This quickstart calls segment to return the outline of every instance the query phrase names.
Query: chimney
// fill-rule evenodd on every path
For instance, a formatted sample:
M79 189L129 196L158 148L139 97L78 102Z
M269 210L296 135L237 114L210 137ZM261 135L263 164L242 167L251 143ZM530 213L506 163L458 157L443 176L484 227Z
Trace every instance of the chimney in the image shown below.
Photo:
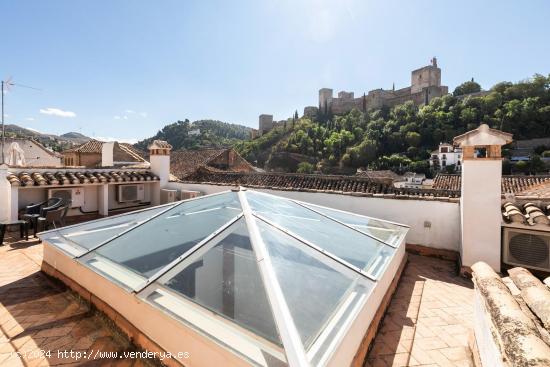
M488 125L482 124L476 129L454 138L453 143L461 148L463 156L460 205L461 215L461 264L464 270L478 261L483 261L490 265L495 271L500 271L501 259L501 225L502 221L501 208L501 190L502 168L501 147L512 142L512 135L495 129L490 129Z
M148 147L150 155L150 169L153 174L157 175L160 179L160 187L161 189L166 187L168 183L170 174L170 153L172 146L168 142L161 140L154 140Z
M112 167L114 164L113 153L115 142L103 142L102 145L101 162L101 166L104 167Z

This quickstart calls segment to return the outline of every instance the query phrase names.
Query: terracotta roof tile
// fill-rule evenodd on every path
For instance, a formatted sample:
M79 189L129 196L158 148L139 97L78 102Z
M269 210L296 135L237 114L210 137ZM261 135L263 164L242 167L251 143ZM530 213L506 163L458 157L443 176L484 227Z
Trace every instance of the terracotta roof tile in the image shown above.
M446 190L396 188L389 184L378 182L369 178L354 176L303 174L240 172L215 172L206 167L202 167L184 179L185 182L202 183L233 186L242 186L283 190L338 193L362 196L374 196L398 198L427 198L432 199L436 198L443 199L456 198L460 195L458 191Z
M149 171L121 171L68 171L46 172L37 171L31 172L9 173L7 179L12 186L56 186L74 184L82 184L116 182L151 181L160 179Z
M509 193L520 194L536 185L546 184L550 184L550 176L529 176L509 175L507 176L502 176L501 187L503 193ZM440 174L442 173L436 175L433 185L433 188L439 190L461 190L461 174ZM548 189L548 190L550 194L550 189Z
M201 149L199 150L182 150L172 151L170 157L170 169L171 173L180 178L185 176L197 170L201 166L206 166L213 160L229 149Z
M103 142L93 139L79 146L67 150L64 152L71 152L90 153L100 153L102 152L102 148Z

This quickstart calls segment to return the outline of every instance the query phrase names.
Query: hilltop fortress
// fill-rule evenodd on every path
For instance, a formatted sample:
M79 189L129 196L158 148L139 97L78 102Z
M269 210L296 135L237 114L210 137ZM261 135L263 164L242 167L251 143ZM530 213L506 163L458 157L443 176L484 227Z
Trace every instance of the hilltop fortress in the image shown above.
M413 101L416 105L426 104L434 98L443 96L448 93L448 86L441 86L441 70L437 65L437 60L435 57L431 60L431 64L415 70L411 71L411 86L396 90L394 88L390 90L378 89L372 90L360 97L354 99L354 93L350 92L342 91L338 93L338 97L333 97L333 90L329 88L323 88L319 90L319 107L309 106L304 109L304 115L310 115L319 111L323 113L341 114L349 112L354 108L364 111L386 107L391 107L409 101Z
M318 106L308 106L304 108L304 116L315 117L320 113L325 115L334 114L343 114L348 112L355 108L361 111L365 112L372 109L379 109L385 107L392 107L396 105L411 101L418 105L427 104L434 98L448 94L448 86L441 86L441 70L437 65L437 60L435 56L431 61L431 64L412 71L411 74L411 86L396 90L394 86L391 90L379 89L372 90L360 97L354 98L354 92L340 91L337 97L333 97L333 89L327 88L323 88L319 90L319 99ZM259 116L259 126L258 135L261 135L275 127L281 125L284 121L274 122L272 115L264 115Z

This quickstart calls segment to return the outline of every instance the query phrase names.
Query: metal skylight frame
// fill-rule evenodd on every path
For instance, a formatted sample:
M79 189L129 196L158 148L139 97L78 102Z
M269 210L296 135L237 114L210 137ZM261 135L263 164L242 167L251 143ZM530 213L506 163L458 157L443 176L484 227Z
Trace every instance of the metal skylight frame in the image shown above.
M273 315L286 355L289 366L306 367L310 366L308 358L299 333L294 322L283 293L274 270L268 250L261 236L245 194L245 190L240 189L238 193L239 198L248 230L250 235L250 240L253 250L256 255L260 272Z
M245 188L239 188L237 195L241 208L241 212L188 250L150 276L145 278L143 282L132 289L122 285L126 289L139 296L147 293L149 287L159 285L156 281L197 251L205 246L227 231L238 221L244 218L249 235L251 245L257 261L259 271L274 320L279 333L288 364L293 366L304 367L310 367L309 358L287 303L273 266L270 254L259 230L257 220L259 220L319 253L327 258L352 271L359 274L374 284L378 283L378 278L315 244L290 231L251 209ZM160 216L170 210L190 201L199 200L217 195L221 195L237 191L238 190L228 190L213 194L182 201L174 205L168 204L166 209L106 240L74 259L79 260L101 247L121 236ZM375 240L389 247L393 250L390 260L395 255L397 248L377 238L309 207L307 203L287 198L282 198L322 216ZM106 274L101 274L118 284L122 284ZM379 220L405 228L406 226L387 221ZM271 196L271 194L251 190L255 193ZM346 214L355 214L350 212L341 211ZM358 217L369 218L365 216L357 215ZM116 264L127 270L124 266ZM71 226L75 228L79 224Z
M410 228L409 226L402 224L398 223L362 215L354 213L332 208L325 207L320 205L308 203L294 199L290 198L283 198L294 203L302 207L318 214L324 217L351 229L362 234L372 238L390 247L395 249L397 247L390 244L384 240L380 239L373 235L365 232L339 220L317 210L310 207L312 206L322 208L339 212L361 218L365 218L378 221L383 222L403 228ZM253 191L256 193L263 195L271 195L260 191Z

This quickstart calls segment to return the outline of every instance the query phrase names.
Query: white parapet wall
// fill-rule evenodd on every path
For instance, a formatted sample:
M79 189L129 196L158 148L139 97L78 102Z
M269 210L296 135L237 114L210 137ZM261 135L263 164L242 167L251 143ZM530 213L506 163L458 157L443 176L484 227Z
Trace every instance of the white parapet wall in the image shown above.
M406 241L410 244L415 244L440 249L459 251L460 235L460 210L458 202L418 199L397 199L373 197L367 197L327 193L262 189L254 188L256 190L315 204L352 212L404 224L410 226ZM205 195L222 191L231 190L232 186L170 182L166 188L183 190L198 191Z

